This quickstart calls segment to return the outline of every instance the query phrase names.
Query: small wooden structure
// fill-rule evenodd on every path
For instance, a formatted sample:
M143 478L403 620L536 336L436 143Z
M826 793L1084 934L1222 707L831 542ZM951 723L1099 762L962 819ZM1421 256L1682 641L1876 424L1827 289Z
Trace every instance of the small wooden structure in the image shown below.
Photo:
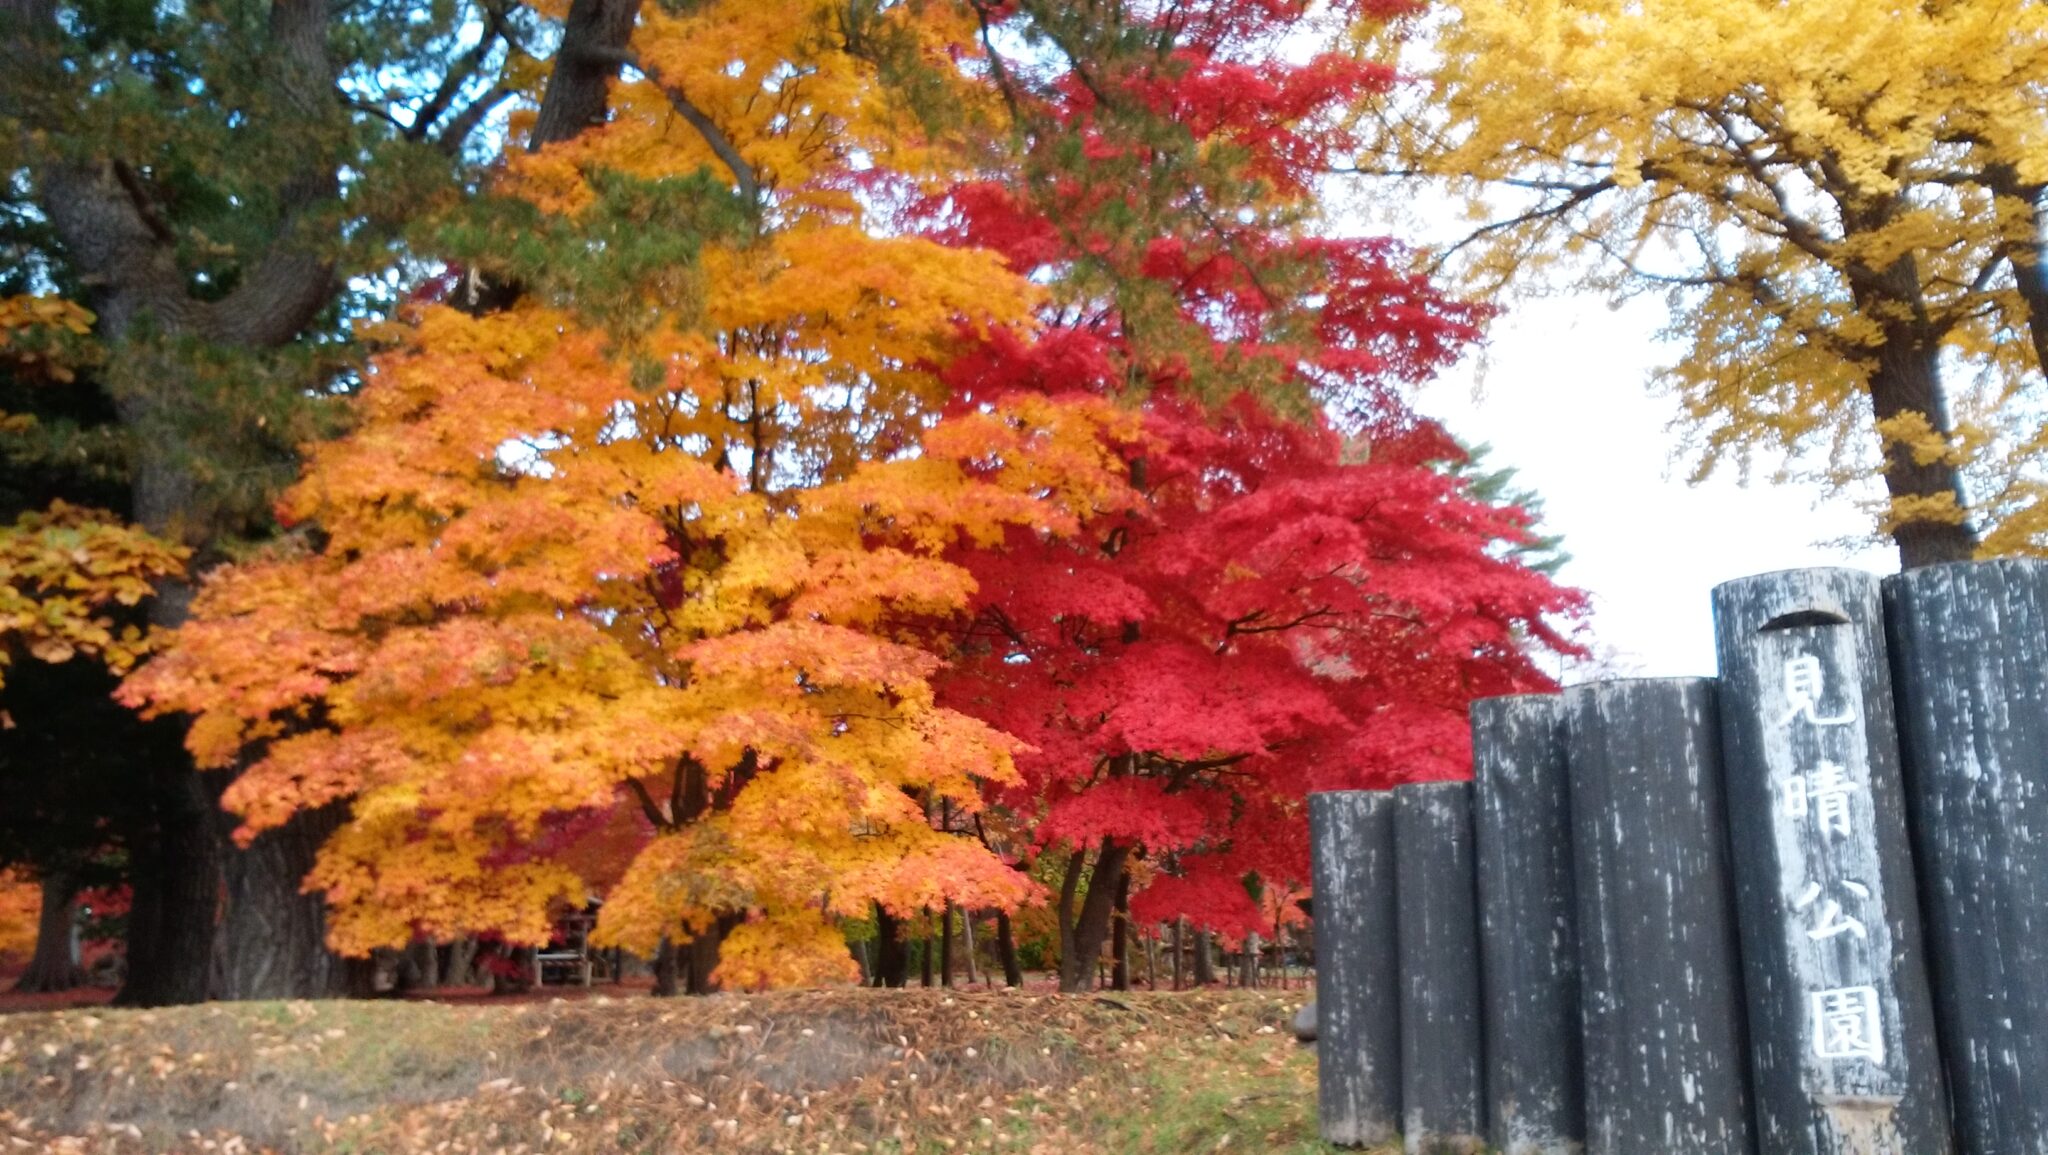
M564 915L556 921L557 935L565 944L535 951L533 957L533 982L536 987L546 985L552 977L559 985L572 981L585 988L591 987L596 969L610 969L602 953L593 953L589 944L589 935L596 922L598 902L594 901L584 910Z

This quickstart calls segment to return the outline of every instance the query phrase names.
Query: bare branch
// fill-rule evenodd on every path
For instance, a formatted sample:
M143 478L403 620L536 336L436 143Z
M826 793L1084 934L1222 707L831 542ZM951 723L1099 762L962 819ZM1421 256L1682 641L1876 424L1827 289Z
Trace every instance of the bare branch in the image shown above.
M502 15L496 8L485 6L486 28L475 46L448 69L437 89L415 114L413 122L404 135L414 141L424 140L435 124L446 113L462 90L476 75L501 39L503 23Z

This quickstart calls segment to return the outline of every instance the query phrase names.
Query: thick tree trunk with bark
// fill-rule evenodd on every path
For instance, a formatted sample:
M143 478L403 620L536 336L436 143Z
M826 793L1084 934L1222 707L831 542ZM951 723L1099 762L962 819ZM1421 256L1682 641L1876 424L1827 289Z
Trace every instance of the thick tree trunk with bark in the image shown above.
M608 113L608 85L617 76L642 0L573 0L564 23L559 55L536 118L531 141L536 150L544 144L571 139L589 127L603 123Z
M1111 931L1117 889L1131 848L1104 837L1089 879L1088 891L1077 912L1073 912L1074 887L1063 887L1060 916L1063 928L1060 967L1060 991L1071 993L1093 989L1096 983L1097 961ZM1070 864L1068 882L1074 880L1076 867Z
M724 938L739 921L738 916L721 916L705 931L695 936L683 947L681 952L685 963L685 990L688 995L705 995L716 993L719 987L715 977Z
M1944 440L1953 443L1954 425L1940 378L1941 333L1926 318L1919 271L1911 257L1902 257L1876 283L1858 287L1856 294L1860 311L1881 319L1881 337L1867 385L1874 418L1879 424L1906 414L1920 414ZM1958 468L1944 460L1921 462L1908 444L1890 444L1885 449L1884 481L1893 502L1911 505L1949 500L1963 514L1969 509ZM1911 517L1891 529L1904 569L1971 559L1978 540L1968 522L1954 522L1935 517Z
M301 233L300 222L337 195L339 158L315 142L305 151L303 168L279 181L271 243L243 268L235 289L215 301L192 297L177 258L177 239L154 214L147 189L126 166L129 158L28 155L25 162L44 214L62 242L80 280L94 287L90 302L98 315L97 335L121 363L153 362L154 341L188 339L241 349L275 348L296 339L331 298L334 287L333 265ZM202 788L189 762L180 757L158 771L159 777L184 777L187 784L161 782L167 801L152 833L133 848L134 904L130 919L129 978L116 1000L127 1006L201 1001L236 972L214 957L223 865L231 853L213 811L212 790ZM208 545L215 532L185 445L173 431L188 397L176 371L140 387L117 391L117 413L133 444L132 518L152 533L194 545ZM329 11L326 0L275 0L269 11L262 81L273 116L287 113L302 125L311 143L329 138L325 129L342 116L327 50ZM10 56L19 76L61 76L66 31L58 27L56 6L36 0L5 0L0 15L14 18ZM172 582L152 603L149 620L157 627L175 626L184 620L193 586Z
M332 804L319 810L300 812L280 827L261 833L246 849L225 856L227 903L223 940L225 988L220 997L241 1000L320 997L342 994L348 981L341 958L326 947L325 892L302 893L300 888L323 842L347 819L344 804Z
M116 1005L146 1007L203 1002L210 994L227 843L219 832L213 793L188 763L165 762L152 770L158 780L159 808L154 826L131 849L129 867L134 889L128 921L127 978L113 1000Z
M40 883L40 906L36 945L28 967L12 989L19 993L49 993L67 991L83 985L86 976L74 957L72 902L77 890L73 876L66 871L52 870L44 873Z
M1010 916L1006 911L998 910L996 914L997 940L997 953L1003 970L1005 985L1011 988L1020 988L1023 984L1023 977L1015 943L1014 932Z

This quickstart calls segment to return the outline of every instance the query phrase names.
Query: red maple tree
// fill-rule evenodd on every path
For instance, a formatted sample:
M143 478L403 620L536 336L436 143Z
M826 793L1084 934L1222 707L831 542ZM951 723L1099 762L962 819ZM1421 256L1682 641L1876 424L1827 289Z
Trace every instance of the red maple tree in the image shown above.
M1132 905L1145 920L1183 915L1232 937L1268 924L1252 888L1296 886L1308 875L1304 797L1312 790L1456 777L1470 772L1464 709L1474 697L1550 687L1532 654L1572 648L1555 624L1579 610L1579 598L1512 558L1511 545L1529 540L1526 514L1473 499L1448 467L1463 455L1441 428L1410 410L1403 395L1474 340L1483 311L1439 294L1394 240L1326 236L1314 215L1314 181L1354 146L1341 111L1393 78L1344 49L1341 34L1307 57L1285 47L1376 4L1301 5L1243 0L1195 6L982 5L988 62L1024 140L1016 169L961 183L924 207L929 231L954 243L993 249L1053 290L1041 332L1029 340L997 332L947 371L956 406L972 409L1024 392L1111 395L1142 407L1142 434L1123 447L1134 497L1071 537L1012 532L1002 544L961 555L979 588L941 700L1033 745L1018 761L1023 780L992 792L1037 845L1070 852L1058 902L1063 988L1086 988L1134 856L1148 859L1153 881ZM1037 50L1006 59L1003 43L1033 43Z

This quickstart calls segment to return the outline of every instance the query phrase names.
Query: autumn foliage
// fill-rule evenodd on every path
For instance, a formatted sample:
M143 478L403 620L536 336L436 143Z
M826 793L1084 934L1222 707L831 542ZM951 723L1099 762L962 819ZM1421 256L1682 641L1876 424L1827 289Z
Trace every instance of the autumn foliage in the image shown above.
M1749 0L1469 0L1432 16L1426 46L1404 55L1410 21L1390 22L1380 58L1409 65L1424 83L1369 114L1392 129L1376 140L1364 168L1444 177L1429 192L1464 191L1481 223L1459 247L1474 290L1531 289L1573 281L1607 293L1650 292L1669 303L1672 358L1658 376L1675 399L1700 471L1774 463L1865 499L1875 531L1895 539L1906 567L1971 557L2041 553L2048 544L2041 409L2048 370L2048 153L2039 79L2048 69L2048 11L2009 0L1972 0L1874 10L1848 0L1780 4Z
M650 954L663 939L723 938L719 979L746 987L842 980L854 972L839 920L1047 900L992 827L1036 846L1149 857L1147 909L1231 929L1263 924L1245 880L1270 879L1275 897L1306 873L1300 802L1308 789L1464 774L1463 707L1472 697L1545 685L1532 657L1574 600L1505 556L1527 519L1472 499L1445 469L1456 448L1401 396L1475 337L1479 312L1435 292L1392 241L1328 237L1311 211L1314 174L1349 145L1340 109L1390 76L1340 47L1297 61L1281 44L1359 14L1234 1L1147 14L1052 5L716 3L641 12L605 123L508 159L476 214L442 223L461 273L430 285L390 323L354 397L351 434L308 449L303 476L277 506L289 533L265 557L215 571L168 650L127 681L125 699L153 713L187 712L200 765L245 767L224 797L247 838L319 807L348 807L306 884L327 893L332 945L347 953L476 933L544 942L554 910L604 898L598 939ZM478 282L513 289L480 305Z
M1530 658L1531 632L1563 649L1542 623L1574 602L1540 575L1494 556L1492 546L1524 532L1519 513L1471 501L1443 474L1402 461L1345 462L1333 431L1276 421L1247 400L1212 419L1185 405L1148 406L1145 502L1062 540L1016 535L1000 549L977 551L968 563L979 587L960 662L943 683L948 701L1029 742L1019 783L996 791L1009 811L1027 817L1039 843L1141 848L1164 873L1136 906L1150 920L1180 916L1234 934L1272 925L1243 883L1254 876L1281 886L1306 879L1305 793L1459 776L1470 766L1464 707L1474 697L1544 688L1551 684Z
M1020 785L996 789L1003 808L1038 847L1068 854L1059 920L1070 951L1090 955L1109 924L1104 893L1143 873L1133 910L1144 921L1181 916L1233 936L1272 927L1283 897L1308 877L1303 801L1307 791L1459 776L1470 766L1464 707L1475 696L1548 688L1531 654L1570 645L1550 629L1577 601L1500 552L1527 533L1522 514L1475 501L1443 470L1461 454L1442 430L1408 410L1404 390L1456 357L1485 315L1414 275L1401 245L1385 238L1332 238L1317 227L1316 180L1360 145L1342 111L1392 83L1392 74L1341 49L1304 57L1279 46L1313 36L1323 22L1388 17L1406 6L1339 5L1315 14L1286 5L1237 4L1155 13L1026 3L992 21L1046 50L991 66L1023 130L1025 152L1007 175L961 182L927 207L931 230L955 244L986 246L1053 287L1041 330L1028 344L999 333L948 370L962 403L1073 390L1121 398L1142 412L1144 437L1129 459L1135 503L1062 540L1019 535L968 560L979 590L945 699L1030 743ZM1075 902L1084 868L1091 902Z
M43 509L25 511L0 528L0 676L17 650L49 662L63 662L83 653L123 673L148 649L149 641L137 620L117 621L117 607L133 607L153 594L155 581L181 572L186 551L124 524L113 514L56 500ZM75 364L91 357L85 339L94 318L78 305L53 296L0 297L0 368L45 388L61 388L73 381ZM37 423L33 415L0 412L0 434L15 435L31 432Z
M921 807L937 798L972 813L984 782L1012 778L1015 739L932 701L936 656L893 638L891 622L961 611L972 581L943 551L1017 529L1066 534L1119 486L1118 461L1099 438L1130 422L1105 403L1028 400L958 416L919 438L921 453L879 461L874 442L908 444L941 393L926 365L970 329L1023 322L1031 290L988 255L868 232L859 203L816 171L831 155L780 152L787 117L748 114L749 92L695 94L745 147L750 178L774 189L775 227L706 245L692 327L612 325L536 301L480 318L437 305L421 308L365 382L354 436L316 450L280 515L318 527L322 547L223 572L205 587L175 651L129 684L133 701L195 713L190 744L203 766L255 758L224 799L252 833L334 800L352 800L352 820L330 840L311 879L334 903L333 942L345 951L490 930L524 942L545 939L551 902L582 903L590 881L536 846L572 843L551 819L638 803L650 829L607 897L603 936L649 952L661 935L702 931L725 912L753 913L727 940L723 975L741 985L840 978L853 966L830 921L877 901L914 911L942 886L977 905L1015 905L1031 887L990 853L932 831ZM601 194L577 182L602 158L694 170L690 148L663 154L667 116L638 116L629 90L614 124L514 167L506 186L544 212L581 213ZM820 85L813 98L855 103L860 91ZM674 270L657 267L637 291L661 293ZM650 19L654 55L674 32Z
M35 949L41 896L41 886L18 870L0 871L0 964L15 965L26 961Z

